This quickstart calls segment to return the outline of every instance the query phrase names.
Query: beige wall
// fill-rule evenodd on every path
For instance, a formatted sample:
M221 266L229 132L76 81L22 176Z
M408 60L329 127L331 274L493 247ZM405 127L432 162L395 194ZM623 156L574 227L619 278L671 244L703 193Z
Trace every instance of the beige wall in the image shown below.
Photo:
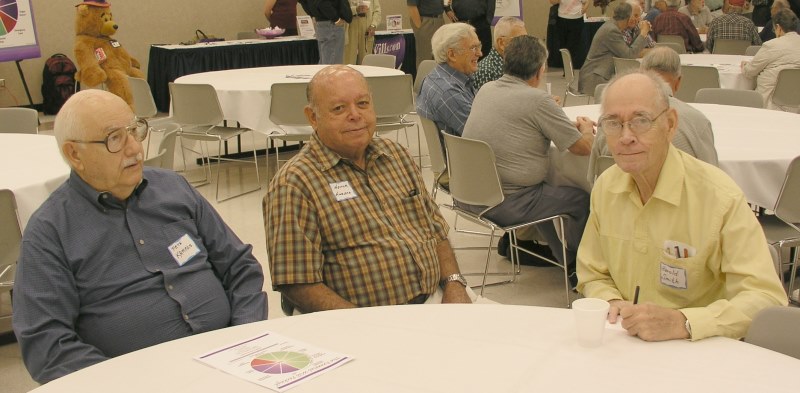
M111 0L112 11L120 29L114 37L136 58L142 63L143 70L146 74L150 43L176 43L192 39L195 29L201 29L206 33L229 39L235 39L237 32L250 30L267 25L263 12L263 0L230 0L226 1L212 0ZM47 57L55 53L63 53L74 59L73 53L75 5L81 0L32 0L42 57L21 62L34 104L42 102L40 91L42 68ZM0 107L23 105L28 104L14 61L0 63L0 79L6 79L6 88L0 88ZM544 38L546 33L547 12L549 7L547 0L524 0L524 19L531 34ZM404 0L381 0L384 15L399 14L404 15L404 25L408 28L407 8Z

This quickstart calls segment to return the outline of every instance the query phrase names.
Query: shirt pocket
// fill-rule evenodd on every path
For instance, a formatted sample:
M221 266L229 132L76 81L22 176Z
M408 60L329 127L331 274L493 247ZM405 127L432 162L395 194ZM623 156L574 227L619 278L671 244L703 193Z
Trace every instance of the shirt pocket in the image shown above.
M714 276L708 266L707 262L711 256L712 247L706 247L697 251L695 256L684 258L677 258L661 249L655 247L652 251L658 253L658 262L655 270L657 287L662 298L668 300L677 307L682 307L690 304L702 293L710 289L708 283L714 281Z

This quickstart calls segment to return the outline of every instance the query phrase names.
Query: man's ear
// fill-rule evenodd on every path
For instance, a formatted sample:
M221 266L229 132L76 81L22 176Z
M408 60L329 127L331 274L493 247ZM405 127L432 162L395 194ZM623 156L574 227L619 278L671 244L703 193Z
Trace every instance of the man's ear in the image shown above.
M317 118L316 114L312 108L310 107L312 106L307 105L304 109L304 113L310 125L311 125L312 129L317 130Z
M62 147L62 151L64 156L68 162L71 168L72 168L79 172L83 171L84 167L84 164L82 160L82 155L80 149L78 149L75 143L71 142L65 142Z

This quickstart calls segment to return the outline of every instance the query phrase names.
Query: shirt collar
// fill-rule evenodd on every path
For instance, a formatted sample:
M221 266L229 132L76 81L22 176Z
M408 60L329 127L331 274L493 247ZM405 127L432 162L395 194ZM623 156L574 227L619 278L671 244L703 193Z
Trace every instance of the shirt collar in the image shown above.
M316 132L314 132L308 146L310 156L314 158L314 163L317 167L319 171L324 172L334 167L342 161L349 162L338 154L322 143ZM381 156L390 154L383 147L375 143L374 136L366 150L366 162L369 162Z
M455 69L446 63L440 63L439 66L443 72L450 76L453 80L462 86L466 87L467 86L472 86L472 80L471 76L469 76Z
M680 158L680 154L675 147L670 144L666 159L662 167L651 199L659 199L676 206L679 205L682 196L684 180L686 176L685 168ZM627 193L631 195L632 200L640 201L639 192L636 186L635 182L630 174L624 173L623 178L627 181L615 182L609 186L609 192L619 194Z
M75 190L78 194L86 199L93 205L99 209L105 210L109 208L123 208L126 203L117 199L109 191L97 191L87 183L72 169L68 181L68 185ZM147 186L148 182L143 171L143 177L140 183L135 189L132 195L139 196Z

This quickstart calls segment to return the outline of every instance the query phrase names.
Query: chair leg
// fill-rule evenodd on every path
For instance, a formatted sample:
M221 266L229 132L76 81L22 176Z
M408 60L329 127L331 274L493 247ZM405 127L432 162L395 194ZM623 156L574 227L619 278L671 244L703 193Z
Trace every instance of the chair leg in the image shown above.
M554 224L558 223L556 229L559 234L561 244L561 248L563 265L564 277L566 293L567 304L567 308L571 308L571 289L569 281L568 263L567 259L566 250L566 246L565 231L563 217L559 217L554 223Z

